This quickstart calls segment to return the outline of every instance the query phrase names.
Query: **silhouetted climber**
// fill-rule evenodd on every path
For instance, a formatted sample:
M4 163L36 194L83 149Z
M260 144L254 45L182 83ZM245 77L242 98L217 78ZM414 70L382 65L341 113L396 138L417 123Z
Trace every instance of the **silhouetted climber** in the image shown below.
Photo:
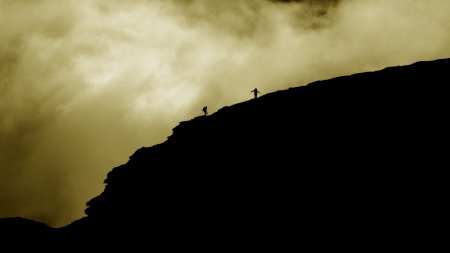
M260 94L261 94L256 87L255 89L250 92L253 92L254 94L254 98L256 99L259 93Z
M204 112L204 116L207 116L208 112L207 111L207 106L204 106L202 110Z

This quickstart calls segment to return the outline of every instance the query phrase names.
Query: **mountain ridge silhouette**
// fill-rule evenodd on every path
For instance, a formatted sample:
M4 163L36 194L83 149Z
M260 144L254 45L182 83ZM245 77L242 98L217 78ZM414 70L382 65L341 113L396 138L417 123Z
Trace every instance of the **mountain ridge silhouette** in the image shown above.
M448 94L446 86L449 82L450 58L334 78L272 93L224 108L209 116L201 116L180 123L164 143L136 150L127 163L112 169L105 178L105 191L88 202L85 217L57 230L50 228L36 237L52 238L58 242L97 245L110 249L125 245L176 248L234 248L242 245L265 248L294 244L299 240L313 244L341 245L352 241L367 245L374 241L393 240L396 232L412 227L410 214L404 206L408 206L423 194L417 188L417 179L426 180L428 168L439 163L445 155L434 143L444 142L442 135L448 128L445 118L448 106Z

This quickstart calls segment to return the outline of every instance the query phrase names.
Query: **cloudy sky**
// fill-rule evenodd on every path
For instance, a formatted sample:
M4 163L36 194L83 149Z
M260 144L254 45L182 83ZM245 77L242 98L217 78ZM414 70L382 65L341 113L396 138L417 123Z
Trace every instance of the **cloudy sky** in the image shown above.
M21 216L45 222L53 226L61 226L83 216L85 202L102 191L105 174L114 167L126 162L131 154L139 147L152 145L164 141L178 122L202 114L201 109L206 104L212 113L224 106L249 99L251 90L257 87L264 93L306 84L311 81L359 72L375 70L388 66L409 64L418 61L450 57L450 0L300 0L296 1L254 0L0 0L0 217Z

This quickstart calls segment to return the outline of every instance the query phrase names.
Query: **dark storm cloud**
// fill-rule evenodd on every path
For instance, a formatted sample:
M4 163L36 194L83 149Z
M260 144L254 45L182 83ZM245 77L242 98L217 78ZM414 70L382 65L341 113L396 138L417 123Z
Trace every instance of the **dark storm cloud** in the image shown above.
M289 11L286 12L289 16L289 25L295 28L308 29L313 29L315 30L328 27L328 26L332 25L335 17L335 9L341 1L339 0L321 0L317 1L307 0L274 0L271 2L276 2L280 4L289 4Z
M177 9L177 14L181 17L186 24L197 25L212 26L220 31L231 33L243 37L254 37L261 33L270 33L270 30L277 29L278 21L273 19L277 15L282 19L286 19L287 22L283 24L304 29L318 29L330 25L333 18L333 10L341 1L337 0L307 1L259 0L249 0L245 1L239 0L222 1L216 0L209 1L195 0L187 0L185 1L174 1L177 3L168 7Z
M135 149L163 141L178 122L201 114L201 108L206 104L212 112L220 107L245 100L256 86L264 93L296 85L302 85L314 80L401 64L450 56L450 1L442 0L419 1L411 0L274 1L268 0L135 0L70 0L8 1L2 0L0 7L0 216L23 216L47 222L52 225L63 225L83 215L84 203L103 189L102 183L107 171L113 167L125 162Z

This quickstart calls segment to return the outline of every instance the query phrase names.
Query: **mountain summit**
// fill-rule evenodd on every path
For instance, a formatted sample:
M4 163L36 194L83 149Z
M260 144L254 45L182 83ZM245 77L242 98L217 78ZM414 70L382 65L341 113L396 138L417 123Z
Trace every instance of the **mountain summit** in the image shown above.
M417 178L427 175L426 171L443 158L443 151L438 148L448 127L445 117L447 113L450 59L422 62L408 66L388 68L380 71L336 78L276 92L222 109L209 116L202 116L179 124L165 142L152 147L139 149L126 164L113 169L106 178L104 192L87 203L86 217L58 230L51 235L61 241L101 245L106 248L127 245L135 247L195 248L214 249L229 248L280 247L306 243L310 245L365 243L391 238L396 231L410 227L410 215L403 206L420 197L416 186Z

